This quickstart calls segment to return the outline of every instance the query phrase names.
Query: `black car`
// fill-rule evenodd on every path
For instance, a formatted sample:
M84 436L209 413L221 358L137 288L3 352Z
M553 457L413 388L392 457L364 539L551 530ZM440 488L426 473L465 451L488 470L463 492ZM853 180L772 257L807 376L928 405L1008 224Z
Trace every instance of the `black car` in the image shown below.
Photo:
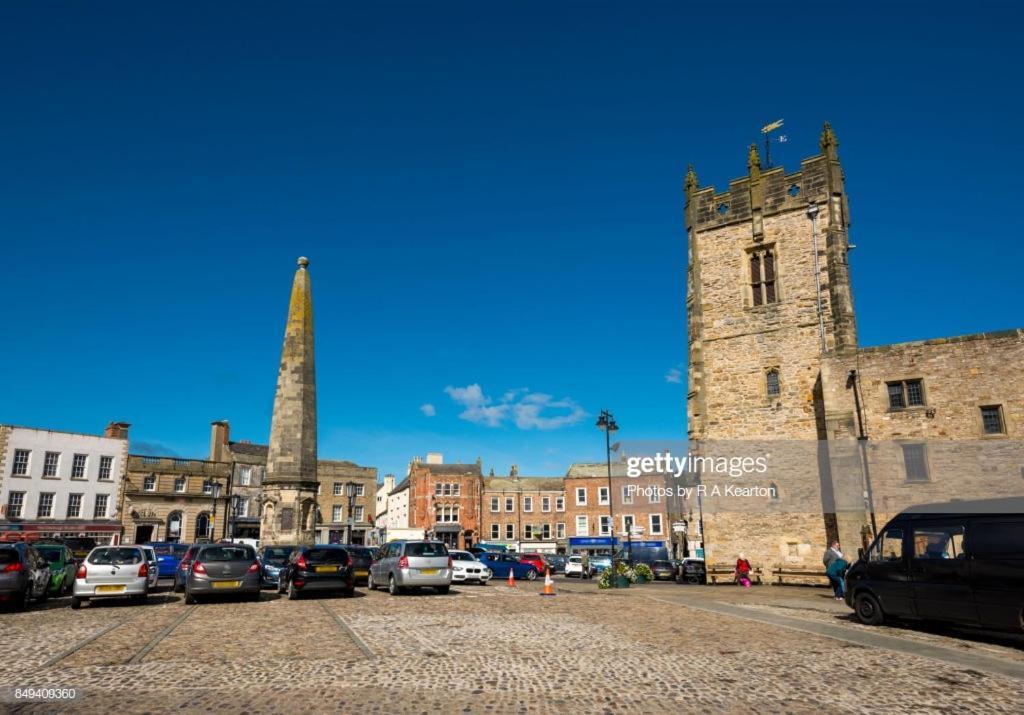
M302 593L313 592L339 592L346 596L353 596L355 588L353 561L346 548L338 545L297 546L291 553L287 563L279 572L278 593L287 593L290 600L296 600Z
M70 549L74 557L77 561L81 561L85 559L94 548L98 545L95 539L91 537L64 537L59 540Z
M369 569L376 551L368 547L356 545L346 545L344 548L348 551L353 563L354 578L357 584L362 585L366 585L368 581Z
M954 502L919 506L904 511L889 522L845 574L845 599L861 623L878 626L889 617L943 621L955 624L1024 632L1024 498Z
M707 583L706 565L704 559L692 558L684 558L676 571L676 582L680 584L689 584L698 585Z
M677 572L676 566L672 561L666 560L658 560L651 563L650 566L655 580L674 580Z
M14 608L24 610L32 598L42 601L47 598L51 575L48 563L35 549L24 543L0 544L0 602L13 604Z

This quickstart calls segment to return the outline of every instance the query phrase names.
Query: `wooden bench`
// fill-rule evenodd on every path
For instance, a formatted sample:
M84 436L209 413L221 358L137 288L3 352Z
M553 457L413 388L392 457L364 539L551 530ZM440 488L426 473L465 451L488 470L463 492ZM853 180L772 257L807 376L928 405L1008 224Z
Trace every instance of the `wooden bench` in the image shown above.
M824 580L826 586L830 583L823 569L816 569L793 567L779 567L772 571L777 580L777 584L783 585L785 577L795 577L803 579L814 578ZM821 584L811 584L814 585L823 585Z
M735 583L735 565L708 565L706 568L706 574L707 578L711 584L717 585L719 577L724 577L722 583ZM752 583L762 584L762 570L758 567L752 567L749 577Z

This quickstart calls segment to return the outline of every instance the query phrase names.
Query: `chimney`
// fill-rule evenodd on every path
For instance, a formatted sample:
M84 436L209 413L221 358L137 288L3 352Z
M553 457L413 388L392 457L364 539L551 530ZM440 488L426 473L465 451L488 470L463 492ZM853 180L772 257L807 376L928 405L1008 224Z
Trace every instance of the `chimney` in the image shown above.
M431 464L438 465L443 464L443 457L442 453L436 452L428 452L426 456L426 463Z
M109 422L104 431L104 436L109 438L120 439L128 439L128 431L131 425L126 422Z
M229 423L225 420L220 420L211 422L211 432L209 460L217 462L224 461L225 451L229 441Z
M519 479L519 474L517 465L513 464L510 469L510 477L513 479Z

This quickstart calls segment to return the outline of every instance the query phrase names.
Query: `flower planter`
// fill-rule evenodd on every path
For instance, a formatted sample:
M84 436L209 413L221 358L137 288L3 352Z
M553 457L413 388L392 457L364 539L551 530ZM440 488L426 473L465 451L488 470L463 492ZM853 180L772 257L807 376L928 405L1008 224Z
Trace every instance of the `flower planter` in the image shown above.
M629 578L624 575L616 575L614 578L614 587L619 588L627 588L630 586L630 582Z
M643 584L648 582L648 580L645 576L641 575L637 575L636 578L636 583L639 584Z

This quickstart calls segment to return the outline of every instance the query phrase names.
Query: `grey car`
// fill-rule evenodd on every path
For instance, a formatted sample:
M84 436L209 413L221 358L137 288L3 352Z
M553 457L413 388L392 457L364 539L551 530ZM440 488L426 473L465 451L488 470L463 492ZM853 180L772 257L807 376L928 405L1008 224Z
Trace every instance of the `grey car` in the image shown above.
M71 605L73 609L78 609L84 601L107 598L122 598L127 597L138 602L144 602L148 595L151 568L144 550L138 546L101 546L93 549L79 567L74 584Z
M217 543L197 545L184 582L185 600L188 604L196 603L196 597L215 594L241 593L247 595L253 600L259 600L261 587L261 567L253 547L243 544Z
M24 610L32 599L45 600L48 596L48 591L51 577L48 563L34 548L23 543L0 545L0 602L11 603L16 609Z
M401 540L388 543L382 547L370 567L367 588L372 590L380 586L386 586L391 595L397 595L411 589L422 587L432 587L442 594L449 592L452 579L452 560L445 545L438 541Z

